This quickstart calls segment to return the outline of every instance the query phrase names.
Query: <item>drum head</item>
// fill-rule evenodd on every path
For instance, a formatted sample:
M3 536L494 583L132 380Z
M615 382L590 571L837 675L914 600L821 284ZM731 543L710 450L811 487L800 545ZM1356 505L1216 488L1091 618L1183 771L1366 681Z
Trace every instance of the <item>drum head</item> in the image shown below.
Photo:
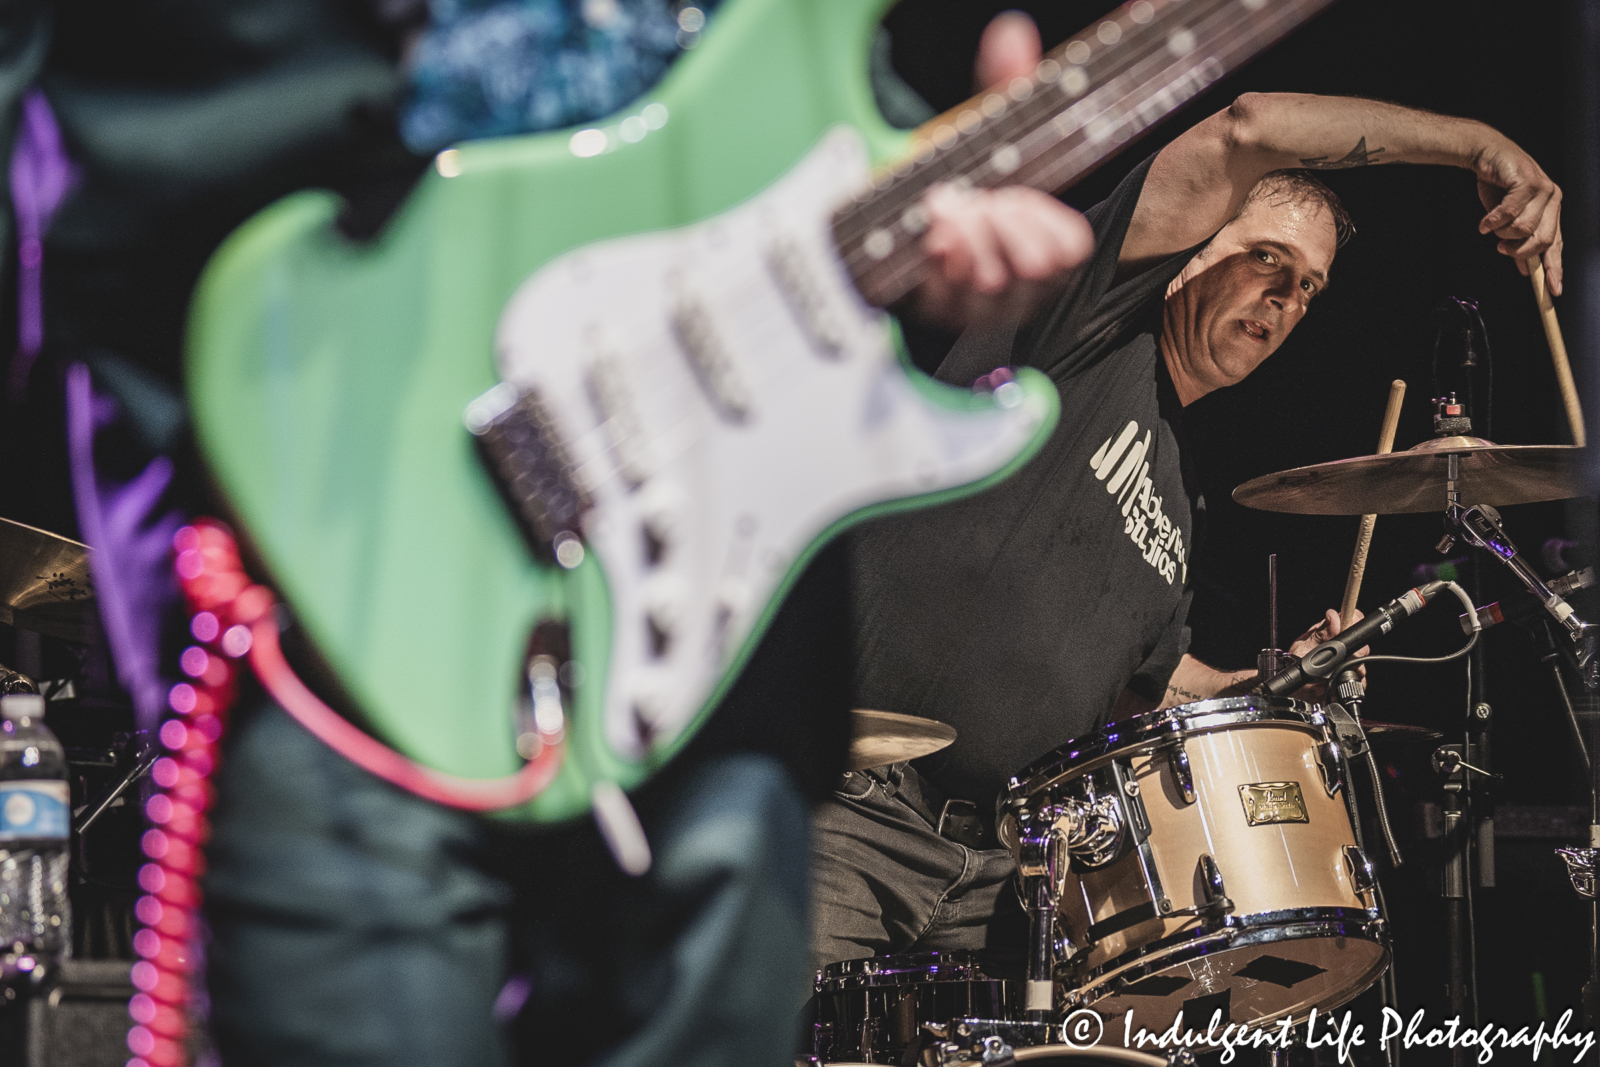
M1067 1046L1040 1046L1015 1050L1017 1062L1032 1064L1038 1067L1125 1067L1167 1067L1168 1062L1165 1058L1142 1052L1114 1047L1078 1049Z
M1330 936L1332 931L1303 930L1287 923L1278 929L1254 932L1265 940L1181 961L1152 959L1130 974L1117 991L1092 1002L1093 1010L1107 1018L1103 1043L1121 1043L1125 1030L1124 1015L1133 1011L1132 1032L1136 1039L1141 1027L1153 1036L1169 1030L1175 1017L1182 1015L1182 1028L1198 1033L1205 1031L1214 1015L1220 1012L1219 1030L1230 1023L1264 1023L1292 1016L1299 1023L1312 1007L1329 1011L1367 989L1389 963L1389 952L1385 944L1362 937Z

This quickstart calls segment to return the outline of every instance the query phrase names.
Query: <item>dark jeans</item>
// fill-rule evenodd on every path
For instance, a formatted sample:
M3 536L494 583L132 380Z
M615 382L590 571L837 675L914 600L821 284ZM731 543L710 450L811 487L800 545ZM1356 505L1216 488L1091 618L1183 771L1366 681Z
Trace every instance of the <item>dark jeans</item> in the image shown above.
M212 1022L225 1064L244 1065L496 1065L514 1062L615 1067L761 1067L790 1061L794 1004L806 985L806 806L781 766L764 755L713 755L669 772L633 797L655 854L651 872L634 880L618 871L590 821L537 833L435 805L393 788L344 761L269 703L240 707L220 775L216 828L206 882Z
M941 949L982 949L1020 956L1026 953L1026 919L1013 890L1015 863L1008 849L974 850L940 836L931 821L938 811L922 799L924 787L914 770L903 764L844 775L834 795L817 807L813 820L812 949L815 966L870 956Z

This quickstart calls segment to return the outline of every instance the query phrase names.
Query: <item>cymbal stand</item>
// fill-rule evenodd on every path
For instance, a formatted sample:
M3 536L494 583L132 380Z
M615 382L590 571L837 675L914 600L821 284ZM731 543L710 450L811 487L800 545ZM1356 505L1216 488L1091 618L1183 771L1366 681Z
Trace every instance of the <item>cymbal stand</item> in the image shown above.
M1052 891L1069 860L1065 837L1056 829L1051 812L1026 809L1016 811L1019 837L1019 882L1024 905L1029 917L1029 937L1023 1018L1026 1022L1047 1024L1055 1018L1054 989L1055 951L1055 898Z
M1448 455L1446 521L1463 540L1500 560L1543 605L1565 640L1555 639L1561 657L1572 667L1588 692L1600 691L1600 656L1596 656L1600 637L1595 628L1578 617L1564 598L1550 588L1526 561L1506 533L1495 508L1481 504L1465 508L1460 505L1458 456ZM1600 757L1600 718L1590 717L1587 752L1590 774L1591 812L1588 847L1556 850L1567 865L1575 890L1588 900L1595 901L1596 866L1600 856ZM1590 950L1590 976L1583 995L1586 1018L1592 1022L1600 1015L1600 902L1591 913ZM1475 752L1456 757L1462 768L1472 772ZM1487 713L1487 704L1474 703L1474 715L1481 706ZM1452 847L1447 822L1446 847ZM1447 535L1446 543L1453 541L1453 535Z

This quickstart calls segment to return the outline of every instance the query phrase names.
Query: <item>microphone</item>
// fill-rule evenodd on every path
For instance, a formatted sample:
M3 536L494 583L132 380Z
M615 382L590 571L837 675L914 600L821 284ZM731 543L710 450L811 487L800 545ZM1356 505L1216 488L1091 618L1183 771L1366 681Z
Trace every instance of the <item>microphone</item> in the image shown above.
M1310 651L1297 664L1267 680L1259 689L1265 695L1277 697L1287 696L1312 681L1327 679L1357 649L1368 643L1370 639L1388 633L1398 621L1417 613L1441 590L1449 586L1447 581L1434 581L1408 591Z
M1486 629L1504 622L1512 622L1543 615L1546 611L1545 607L1536 597L1519 597L1511 604L1505 607L1499 602L1491 603L1476 610L1480 629ZM1547 586L1555 594L1563 597L1574 591L1594 586L1597 579L1594 567L1587 567L1548 581ZM1463 614L1458 619L1464 632L1470 635L1473 629L1470 615Z

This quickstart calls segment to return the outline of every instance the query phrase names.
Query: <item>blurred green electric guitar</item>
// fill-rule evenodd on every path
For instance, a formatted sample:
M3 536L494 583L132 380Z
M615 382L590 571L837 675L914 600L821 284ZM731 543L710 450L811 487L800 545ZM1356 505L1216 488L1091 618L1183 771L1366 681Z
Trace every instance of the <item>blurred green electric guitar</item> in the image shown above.
M355 244L338 235L334 194L303 191L263 211L232 236L208 267L194 304L189 339L190 387L201 445L236 517L298 619L374 733L438 772L481 780L515 774L527 753L530 639L543 620L564 619L583 679L565 693L565 764L548 789L512 814L547 822L588 810L595 782L634 787L674 754L727 690L803 565L830 536L863 516L947 499L1002 479L1038 447L1057 416L1055 387L1034 371L986 396L941 386L905 368L883 311L920 282L921 194L935 181L1064 188L1328 0L1134 0L1050 55L1033 76L977 98L910 137L887 127L872 104L865 56L886 0L726 0L700 43L647 98L601 126L473 143L445 151L379 239Z

